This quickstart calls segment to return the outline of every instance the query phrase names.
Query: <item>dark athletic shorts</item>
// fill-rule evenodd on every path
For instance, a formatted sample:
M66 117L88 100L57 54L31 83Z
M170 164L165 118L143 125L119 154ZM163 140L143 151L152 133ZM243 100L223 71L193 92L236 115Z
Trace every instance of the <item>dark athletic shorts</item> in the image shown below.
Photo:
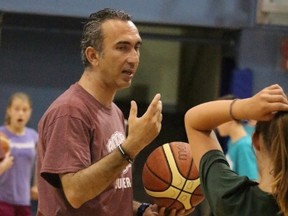
M31 207L29 206L15 205L0 201L0 215L11 216L32 216L32 214Z

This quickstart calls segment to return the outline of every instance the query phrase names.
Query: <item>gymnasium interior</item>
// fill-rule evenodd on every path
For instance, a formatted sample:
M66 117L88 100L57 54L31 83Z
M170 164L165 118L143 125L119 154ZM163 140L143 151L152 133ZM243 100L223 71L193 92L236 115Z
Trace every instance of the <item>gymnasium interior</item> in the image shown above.
M103 8L112 8L124 10L132 15L133 20L140 32L143 42L141 49L141 62L131 87L121 91L116 95L115 102L123 110L124 114L128 119L131 99L135 100L139 107L139 115L144 112L154 95L159 92L162 96L163 108L163 116L162 129L158 137L138 155L133 166L133 185L135 199L144 202L148 200L142 185L141 177L144 161L152 150L165 143L175 141L187 141L183 123L183 117L186 110L200 103L215 99L222 95L231 93L240 98L248 97L270 84L278 83L288 92L288 5L287 0L237 0L233 1L213 0L183 0L179 1L163 0L127 1L107 0L99 0L95 1L87 0L10 0L0 2L0 63L1 67L0 76L0 118L3 123L7 100L14 91L24 91L30 95L34 105L32 117L28 125L36 129L39 120L51 102L73 83L77 82L83 71L80 55L80 39L84 20L89 14ZM197 216L204 215L203 210L197 207L196 211L190 215ZM33 202L34 212L37 207L37 202Z

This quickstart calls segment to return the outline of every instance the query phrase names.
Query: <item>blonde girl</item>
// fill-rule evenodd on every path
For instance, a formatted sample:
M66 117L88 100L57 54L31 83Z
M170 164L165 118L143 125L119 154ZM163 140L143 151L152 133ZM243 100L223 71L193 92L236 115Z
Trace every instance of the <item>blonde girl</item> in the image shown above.
M32 114L32 102L29 96L22 92L17 92L10 97L6 111L4 125L0 127L0 133L2 133L9 139L10 149L10 155L14 158L12 167L4 172L0 177L0 213L6 216L32 216L30 204L31 198L31 190L33 193L33 197L37 196L37 187L35 186L31 187L31 180L34 175L32 173L35 165L36 145L38 138L37 132L33 129L26 126Z

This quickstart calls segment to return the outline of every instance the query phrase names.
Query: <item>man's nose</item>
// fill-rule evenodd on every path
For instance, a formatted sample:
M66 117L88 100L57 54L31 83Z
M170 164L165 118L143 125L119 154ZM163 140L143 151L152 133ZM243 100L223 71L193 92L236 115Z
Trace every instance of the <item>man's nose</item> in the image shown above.
M133 64L138 64L140 60L140 55L139 51L134 50L132 51L131 52L127 59L128 63Z

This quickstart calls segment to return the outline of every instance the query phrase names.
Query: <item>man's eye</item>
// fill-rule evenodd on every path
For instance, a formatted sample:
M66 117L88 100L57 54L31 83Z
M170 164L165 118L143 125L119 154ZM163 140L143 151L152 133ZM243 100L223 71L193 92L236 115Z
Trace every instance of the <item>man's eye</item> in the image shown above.
M139 52L141 47L140 45L135 48L137 52L138 51Z
M127 46L120 46L116 49L121 50L127 50L128 49Z

